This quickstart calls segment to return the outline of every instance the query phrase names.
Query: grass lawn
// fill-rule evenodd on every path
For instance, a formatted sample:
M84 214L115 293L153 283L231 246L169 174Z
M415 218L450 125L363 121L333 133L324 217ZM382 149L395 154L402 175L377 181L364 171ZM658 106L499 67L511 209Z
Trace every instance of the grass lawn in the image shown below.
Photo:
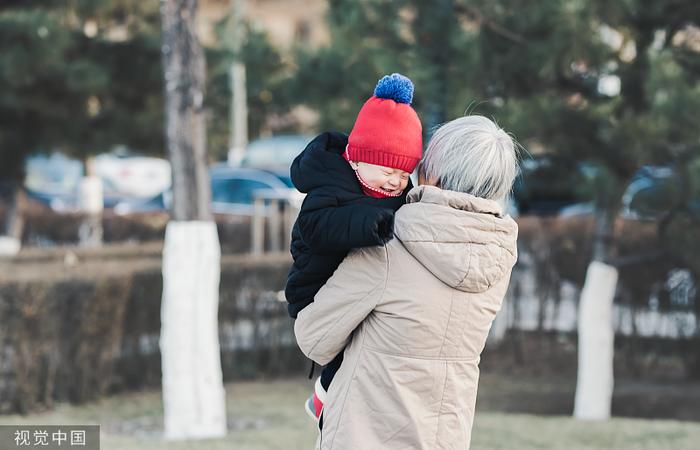
M301 407L312 383L304 378L269 382L260 381L231 383L226 385L229 433L226 438L193 442L163 442L162 437L162 405L159 391L118 395L82 406L60 405L51 411L23 416L0 416L0 424L101 424L102 449L154 450L159 449L227 450L312 449L315 441L315 429ZM488 389L483 390L484 401L478 408L473 432L472 449L505 450L564 449L568 450L603 449L628 450L698 450L700 439L700 423L671 421L616 418L607 422L579 422L565 416L542 416L489 411Z

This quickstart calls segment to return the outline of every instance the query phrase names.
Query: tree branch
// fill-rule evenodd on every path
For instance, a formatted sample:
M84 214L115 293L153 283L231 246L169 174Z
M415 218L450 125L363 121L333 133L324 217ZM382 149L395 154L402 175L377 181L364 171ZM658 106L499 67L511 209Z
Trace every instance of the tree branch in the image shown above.
M496 34L517 44L525 44L527 41L525 37L519 34L513 32L496 22L486 17L476 8L464 5L455 5L455 12L464 14L468 16L480 26L488 29Z

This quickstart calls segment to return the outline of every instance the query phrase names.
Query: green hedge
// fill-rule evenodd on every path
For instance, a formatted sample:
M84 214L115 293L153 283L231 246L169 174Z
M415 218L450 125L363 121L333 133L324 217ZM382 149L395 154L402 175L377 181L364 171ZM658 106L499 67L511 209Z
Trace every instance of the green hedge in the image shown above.
M107 248L113 255L107 260L98 253L79 253L71 265L66 265L62 258L52 257L42 260L29 256L0 266L0 343L0 412L26 412L51 406L54 401L82 402L108 393L159 385L161 378L158 342L160 327L160 306L162 291L161 261L158 257ZM276 300L276 292L283 288L290 262L288 255L271 255L256 258L241 255L223 257L219 317L223 369L225 380L262 374L274 375L304 372L306 361L294 344L291 318L287 317L285 304ZM245 325L253 334L237 343L235 331Z
M95 250L70 248L28 249L10 261L0 263L0 412L28 411L50 406L56 400L80 402L108 393L159 385L161 379L158 343L160 326L160 301L162 293L161 261L162 242L111 245ZM276 300L276 293L283 288L291 258L287 254L258 257L231 255L223 257L219 316L222 365L225 379L266 375L303 374L308 367L293 340L292 323L286 313L285 304ZM520 230L519 247L532 257L539 296L554 296L563 279L581 286L589 258L593 225L591 221L531 218L519 219ZM653 224L619 222L619 258L634 261L621 267L619 301L641 309L646 308L652 291L657 293L661 312L679 307L668 304L664 288L665 275L680 262L667 253L650 260L632 258L638 254L652 254L661 247ZM616 354L616 360L632 368L633 376L647 376L654 373L657 366L679 378L700 379L700 330L691 339L671 341L618 337L619 344L626 343ZM550 357L550 366L537 365L544 373L560 370ZM247 241L248 233L231 233L232 240ZM571 352L565 363L573 367L576 361ZM686 309L698 311L698 297ZM673 368L666 365L668 354L673 354ZM515 353L522 353L518 346L513 345ZM508 341L506 347L519 341ZM545 336L543 343L552 341Z

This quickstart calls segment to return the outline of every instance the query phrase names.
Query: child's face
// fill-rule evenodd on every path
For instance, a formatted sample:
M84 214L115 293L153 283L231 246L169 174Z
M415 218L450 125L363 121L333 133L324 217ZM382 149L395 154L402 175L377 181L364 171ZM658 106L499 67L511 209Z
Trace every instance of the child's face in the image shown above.
M407 185L410 173L401 170L362 162L357 162L351 161L350 163L354 170L356 170L365 183L374 188L383 190L390 195L400 195Z

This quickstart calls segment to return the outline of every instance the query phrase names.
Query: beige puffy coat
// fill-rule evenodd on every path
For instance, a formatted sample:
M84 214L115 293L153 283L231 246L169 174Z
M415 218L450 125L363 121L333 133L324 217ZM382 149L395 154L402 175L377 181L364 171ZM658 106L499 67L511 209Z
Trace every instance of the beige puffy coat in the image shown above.
M420 186L408 193L407 204L400 208L395 217L395 238L386 245L356 250L347 257L308 307L301 311L295 324L295 332L299 346L307 356L320 364L325 364L345 348L344 360L329 389L324 410L324 426L317 442L317 449L379 450L384 449L469 449L479 375L479 359L492 322L501 305L516 258L517 224L495 202L431 186Z

